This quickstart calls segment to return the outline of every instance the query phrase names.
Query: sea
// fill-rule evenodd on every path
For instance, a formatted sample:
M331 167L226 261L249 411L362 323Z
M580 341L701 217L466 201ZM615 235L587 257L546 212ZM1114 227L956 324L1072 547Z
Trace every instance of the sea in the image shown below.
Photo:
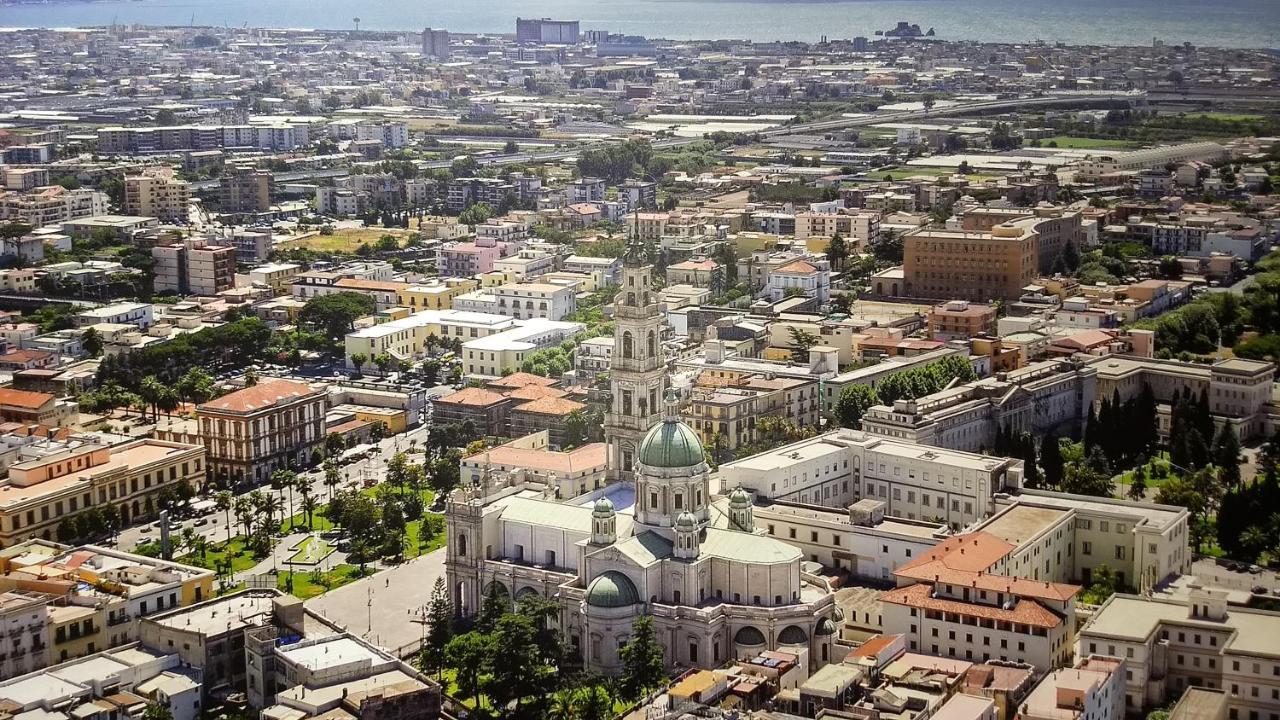
M1242 48L1280 48L1280 0L621 0L205 0L52 0L38 4L0 0L0 27L76 27L121 24L327 29L412 30L431 27L466 33L513 33L516 16L580 20L582 28L668 39L743 39L764 42L869 37L904 20L936 31L938 39L996 42L1046 41L1080 45L1150 45L1156 38L1165 43Z

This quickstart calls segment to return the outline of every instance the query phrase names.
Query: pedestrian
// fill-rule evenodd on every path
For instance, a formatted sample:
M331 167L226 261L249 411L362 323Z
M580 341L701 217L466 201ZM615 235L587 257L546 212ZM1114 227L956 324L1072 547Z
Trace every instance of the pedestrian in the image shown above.
M389 588L389 577L388 577L386 578L385 579L385 586Z

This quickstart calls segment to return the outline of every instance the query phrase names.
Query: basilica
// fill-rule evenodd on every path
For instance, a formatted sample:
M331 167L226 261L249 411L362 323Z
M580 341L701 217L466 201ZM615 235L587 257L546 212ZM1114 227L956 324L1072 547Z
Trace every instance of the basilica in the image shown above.
M713 667L766 650L786 649L816 667L828 663L840 618L832 589L822 577L804 572L801 550L755 529L752 496L740 487L714 496L699 436L678 417L679 394L670 387L661 344L663 318L640 247L628 249L615 306L615 351L610 366L611 403L604 417L610 482L572 499L559 496L555 484L514 480L509 474L490 472L452 493L447 504L448 533L446 570L456 609L464 615L474 614L487 593L495 591L515 600L532 593L555 600L561 607L560 628L588 669L608 674L620 670L619 652L638 616L651 615L669 665Z

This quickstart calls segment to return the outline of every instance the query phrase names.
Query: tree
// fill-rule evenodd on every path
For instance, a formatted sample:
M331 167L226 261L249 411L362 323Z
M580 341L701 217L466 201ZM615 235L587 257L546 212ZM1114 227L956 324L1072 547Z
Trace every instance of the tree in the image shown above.
M363 367L368 361L368 354L357 352L350 355L349 359L354 369L359 373Z
M231 541L231 532L232 528L231 519L231 512L235 504L234 497L230 491L218 491L214 497L215 509L223 512L226 526L227 542L228 548Z
M880 403L880 399L872 387L865 385L854 384L843 389L834 409L837 420L842 427L858 429L860 425L861 418L868 409Z
M464 210L459 214L458 219L460 224L474 226L482 224L494 216L494 211L492 207L485 203L475 203Z
M1219 468L1219 480L1224 489L1231 490L1238 486L1241 482L1240 457L1240 445L1237 437L1228 424L1224 423L1216 437L1212 448L1213 464Z
M563 434L564 440L564 450L577 447L587 442L590 432L586 416L581 410L570 413L565 419Z
M375 304L372 298L364 294L345 291L331 294L316 296L307 301L299 315L300 320L314 329L324 332L332 340L339 339L352 330L356 319L374 313Z
M1062 483L1062 489L1069 493L1102 497L1110 496L1114 488L1110 466L1100 447L1094 447L1088 454L1083 462L1073 463L1067 466L1065 476Z
M1145 466L1139 466L1133 472L1131 477L1130 486L1127 495L1130 500L1137 501L1141 501L1145 499L1147 484L1147 480Z
M499 619L511 610L511 603L510 596L498 582L490 582L475 621L476 630L483 633L491 633L497 626Z
M167 108L163 108L156 113L155 120L156 125L160 127L173 126L177 124L177 120L175 112L172 110Z
M180 398L196 404L206 402L214 396L214 379L201 367L191 367L183 375L174 386Z
M479 697L482 689L480 679L493 659L493 642L487 634L476 632L470 632L452 638L445 647L444 653L447 665L456 671L455 681L462 696L472 698L476 707L480 706Z
M848 255L848 251L846 243L840 234L836 233L832 237L827 246L826 250L826 254L832 269L837 270L843 268L844 262Z
M1083 601L1090 604L1099 605L1112 595L1121 590L1115 570L1105 563L1093 569L1091 576L1091 582L1084 592L1082 597Z
M102 354L104 347L103 339L98 331L94 327L89 327L83 332L81 338L82 345L85 351L92 357L98 357Z
M426 633L422 649L419 656L420 667L426 672L434 672L439 677L447 663L446 650L454 636L453 629L454 610L448 594L448 588L443 576L437 578L430 597L424 619L426 623Z
M667 677L662 647L657 641L651 616L640 616L633 624L631 638L618 650L623 670L619 679L619 688L624 699L632 701L639 699L648 691L661 685Z
M808 361L808 352L810 348L820 343L820 337L797 325L793 325L788 328L792 346L792 351L793 359L797 362L802 363Z
M555 668L544 661L540 654L535 640L537 632L533 621L528 617L517 614L507 614L500 618L493 633L492 655L495 659L490 669L490 676L485 684L487 694L495 706L504 708L514 702L516 706L516 716L520 716L519 707L524 699L541 693L545 685L555 673Z

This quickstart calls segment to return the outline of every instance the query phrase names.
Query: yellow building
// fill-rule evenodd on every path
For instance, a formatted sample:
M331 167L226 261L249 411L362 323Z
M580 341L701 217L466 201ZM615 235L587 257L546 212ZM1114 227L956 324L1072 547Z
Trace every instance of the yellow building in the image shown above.
M63 450L40 458L17 463L10 467L8 480L0 485L0 546L7 546L31 538L51 539L56 535L57 527L66 518L93 507L110 506L115 508L125 523L156 514L160 492L167 488L171 491L184 481L197 490L205 480L205 450L199 446L151 439L139 439L112 448L92 442L73 443Z
M397 301L400 306L408 308L413 312L424 310L442 310L451 309L453 297L476 289L479 285L475 280L467 278L448 278L443 281L437 281L424 284L413 284L399 290L397 294Z
M330 415L337 413L353 416L355 420L385 425L387 434L396 434L404 432L407 428L407 414L404 409L352 404L344 404L333 407L330 411Z

